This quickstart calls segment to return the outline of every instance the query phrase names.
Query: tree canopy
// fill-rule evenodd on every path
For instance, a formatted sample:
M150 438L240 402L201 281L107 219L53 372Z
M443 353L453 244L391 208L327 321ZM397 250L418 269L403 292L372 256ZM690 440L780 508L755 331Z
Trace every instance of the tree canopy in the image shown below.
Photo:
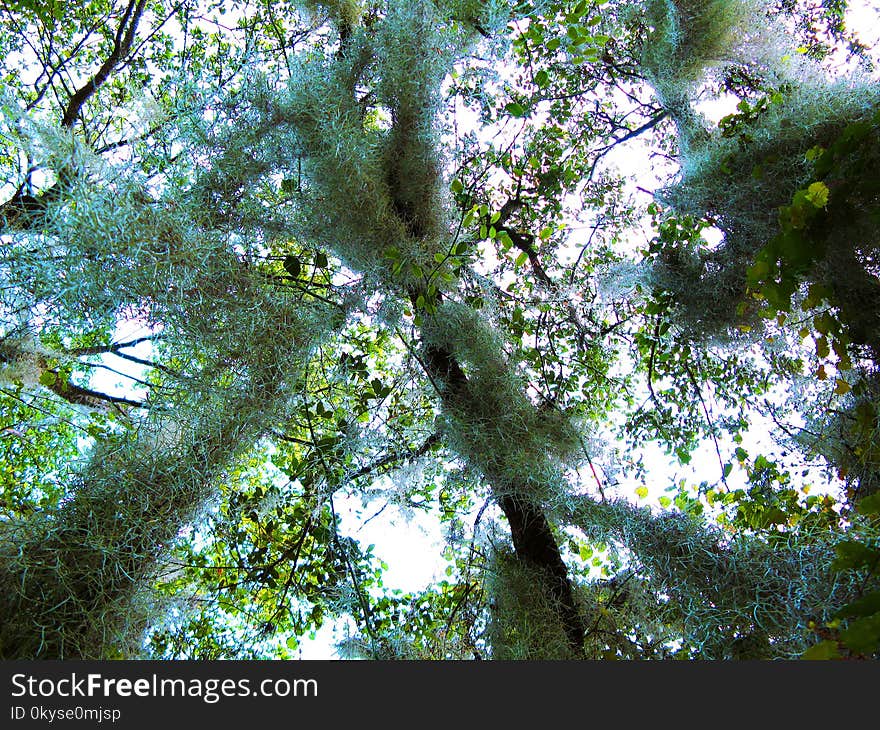
M179 0L94 0L78 3L7 0L0 4L0 168L0 658L288 658L322 626L337 625L340 655L371 658L626 659L874 658L880 651L880 97L873 54L846 25L847 2L735 0ZM365 543L341 512L354 504L364 525L386 509L442 528L443 544L420 560L445 564L445 577L416 592L385 585L390 556Z

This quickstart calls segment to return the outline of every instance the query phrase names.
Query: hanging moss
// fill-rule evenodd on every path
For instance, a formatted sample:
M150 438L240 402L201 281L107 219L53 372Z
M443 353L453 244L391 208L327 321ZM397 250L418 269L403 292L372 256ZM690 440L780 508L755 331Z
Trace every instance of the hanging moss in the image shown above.
M487 632L492 650L492 658L500 660L568 660L580 658L573 651L561 621L559 607L554 605L544 585L547 577L538 569L525 564L510 551L502 548L494 551L486 573L487 590L493 598L490 607L490 619Z
M658 0L650 5L649 16L656 27L645 46L642 64L664 107L676 121L681 152L681 171L676 182L657 196L678 215L712 220L725 236L719 247L698 249L680 244L663 250L653 272L655 285L674 294L685 330L697 337L720 333L741 322L743 308L754 315L757 310L746 295L746 272L762 249L780 232L779 209L790 204L796 191L812 183L813 167L808 151L827 145L849 126L868 122L880 104L880 87L870 80L856 77L831 82L822 70L784 48L785 32L768 21L762 3L716 0L695 2ZM711 131L694 109L694 95L699 84L707 82L713 70L744 63L753 64L771 86L784 90L772 96L773 102L743 120L738 130L728 125ZM846 293L849 289L842 252L853 248L846 238L861 237L866 217L849 213L827 227L836 245L828 246L824 269Z
M188 382L190 399L175 401L169 415L150 415L130 433L100 446L69 490L70 498L55 509L25 522L0 524L0 656L7 658L109 658L138 653L141 632L155 613L150 587L163 556L174 543L181 528L193 521L211 500L216 479L272 424L284 417L291 385L323 327L301 319L298 328L291 321L282 336L273 331L271 346L264 341L249 360L238 355L237 366L244 369L219 393L215 384L203 391ZM163 404L160 400L153 404L153 413L163 413ZM286 363L292 351L297 355Z
M680 148L685 151L703 142L707 124L693 108L693 96L710 71L733 64L761 64L766 68L779 62L780 53L775 51L772 30L762 0L651 0L646 7L639 6L638 12L645 12L652 29L644 45L641 62L647 77L667 112L676 123Z
M464 305L445 302L423 327L424 344L451 351L465 367L468 379L468 391L457 396L445 411L446 433L452 447L492 482L498 494L510 494L551 503L559 499L564 483L562 475L564 464L578 460L581 447L578 433L566 415L550 407L539 408L525 396L526 383L504 355L497 332L474 310Z
M152 405L156 415L150 415L128 434L105 443L95 452L75 483L69 485L70 498L55 509L26 522L0 524L0 654L5 658L110 658L138 652L140 632L154 615L150 587L163 555L173 545L181 528L193 521L211 500L215 481L269 426L284 417L291 385L323 327L302 319L298 328L290 321L282 336L273 331L272 344L258 343L249 361L238 354L237 364L242 370L218 393L216 383L202 390L187 383L190 398L163 405L160 399ZM227 368L233 353L227 353Z
M385 292L403 297L419 311L425 367L439 393L445 434L452 449L486 479L509 518L517 552L529 551L551 566L542 589L567 617L564 638L572 648L579 627L564 566L543 511L544 504L559 499L564 463L573 456L579 443L574 429L563 414L536 406L525 394L525 383L505 357L493 325L471 309L447 301L445 273L435 263L448 252L453 231L446 205L436 119L442 97L439 86L451 62L473 36L474 22L450 22L447 4L404 1L391 3L370 37L355 35L333 60L304 59L277 117L290 120L307 155L310 190L320 204L303 201L299 231L330 246L348 266L363 272ZM367 125L361 97L368 99L380 123Z
M860 380L856 388L840 400L838 407L808 419L806 426L795 435L794 441L796 446L823 457L836 468L837 474L846 483L849 501L853 504L880 490L880 384L876 375L868 375Z
M696 250L679 246L664 250L653 272L655 285L673 293L681 309L683 326L698 337L720 331L741 321L737 310L746 298L747 271L763 247L779 232L779 208L790 203L795 191L812 183L814 171L807 152L834 139L849 125L870 120L880 104L880 88L859 82L841 81L825 86L798 86L748 127L748 141L716 131L705 145L684 155L678 181L657 196L678 214L712 218L725 237L716 250ZM849 250L854 242L866 240L857 232L867 221L851 215L829 227L835 241ZM840 246L828 246L827 269L840 258ZM845 276L834 279L842 283L850 280ZM849 235L858 236L854 241L846 242Z
M658 593L666 594L681 621L686 643L693 648L696 656L709 659L797 657L810 645L809 621L819 623L833 619L836 610L855 597L860 589L858 576L843 576L833 572L834 538L825 535L797 534L781 535L770 544L749 536L730 537L717 528L706 527L685 514L653 514L648 508L636 508L624 502L598 503L583 497L570 510L571 521L593 539L620 542L632 555Z
M245 251L236 251L226 236L206 228L195 197L179 191L175 200L149 197L135 174L96 167L49 206L37 248L34 233L22 233L3 250L1 261L46 325L87 329L135 317L147 328L160 331L163 354L176 363L151 392L150 406L143 415L131 414L129 430L99 445L68 489L63 503L26 521L0 523L0 655L4 658L114 658L140 654L142 633L159 608L150 588L162 561L183 527L193 522L210 503L217 480L263 433L288 414L294 387L317 342L341 319L303 298L268 289L264 277Z

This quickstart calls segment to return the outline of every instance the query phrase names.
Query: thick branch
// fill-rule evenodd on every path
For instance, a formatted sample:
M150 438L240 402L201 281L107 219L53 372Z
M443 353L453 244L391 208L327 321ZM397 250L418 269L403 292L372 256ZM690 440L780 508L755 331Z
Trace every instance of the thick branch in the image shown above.
M113 49L95 75L76 91L70 99L64 113L61 123L61 127L68 128L73 126L83 106L88 100L109 77L115 68L125 57L129 51L134 40L137 27L146 4L146 0L132 0L126 9L115 35Z
M123 405L141 408L145 403L118 396L111 395L79 386L67 380L56 377L55 381L46 386L54 393L70 403L91 408L99 407L106 408L112 405L119 406ZM56 371L46 371L54 373L58 375Z
M115 69L125 58L131 49L139 22L146 4L146 0L132 0L125 11L116 32L112 51L98 70L86 83L71 95L60 123L62 128L71 128L74 124L85 104L107 80ZM37 197L31 194L26 180L11 198L0 206L0 228L4 227L25 229L29 227L61 193L61 186L57 183Z
M576 656L582 656L585 627L575 601L567 569L549 523L540 505L527 498L528 490L523 486L507 484L495 474L485 474L497 496L498 503L508 520L515 551L518 558L540 570L546 576L548 592L556 604L570 645ZM453 354L444 348L427 345L423 361L431 379L442 384L440 394L443 405L452 410L473 397L467 376Z
M103 345L73 348L67 349L66 354L78 356L94 355L108 353L117 354L120 349L133 347L144 342L153 341L160 337L156 334L153 334L127 341Z

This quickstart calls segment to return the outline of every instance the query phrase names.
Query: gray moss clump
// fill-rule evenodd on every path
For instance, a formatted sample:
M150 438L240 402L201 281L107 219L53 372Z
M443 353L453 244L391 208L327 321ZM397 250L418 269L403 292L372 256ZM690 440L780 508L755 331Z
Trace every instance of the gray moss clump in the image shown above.
M126 171L102 169L70 187L49 209L37 248L34 233L21 233L3 251L0 261L41 319L31 327L53 326L87 330L131 317L160 335L159 356L172 364L151 391L149 409L130 413L127 430L100 444L67 488L68 496L59 506L22 521L0 521L0 657L7 658L116 658L140 654L142 633L159 608L150 589L163 559L183 529L210 505L217 482L246 450L289 412L298 381L317 343L340 322L340 315L294 294L270 290L249 249L235 245L235 238L207 226L193 194L180 191L174 200L148 196L137 178Z
M683 329L694 338L723 334L736 324L743 324L742 312L745 308L747 323L757 332L756 308L746 298L746 272L758 253L779 231L779 207L791 204L795 192L813 182L808 150L829 145L850 124L869 121L880 105L880 85L860 77L831 81L823 70L784 47L785 31L768 20L764 3L747 0L657 0L649 5L649 16L655 28L646 41L642 60L643 70L668 114L676 122L682 165L677 181L656 196L679 216L711 219L724 235L721 245L713 248L682 244L665 248L652 269L653 285L674 295ZM768 108L743 123L738 132L711 128L694 108L699 86L732 65L750 65L769 87L780 90ZM858 288L844 283L864 275L864 255L848 256L867 233L873 246L875 235L865 231L877 225L863 217L849 214L829 225L829 247L815 274L831 282L845 296L851 289L859 288L858 298L880 304L880 294L870 282ZM856 319L864 308L850 307ZM880 323L872 321L872 330L880 330Z
M433 253L444 250L447 223L436 122L442 98L440 85L451 62L465 46L468 35L453 30L431 3L393 2L372 35L357 31L341 54L331 58L302 57L286 96L269 104L271 114L296 131L309 181L309 194L320 199L322 205L304 205L300 211L299 231L335 250L348 266L372 275L397 265L395 280L400 288L419 283L420 273L433 269ZM368 94L373 110L369 119L358 94Z
M545 579L541 572L517 559L511 551L499 548L494 550L489 564L486 569L487 590L492 597L487 635L492 649L492 658L500 660L568 660L582 658L575 655L560 620L560 609L554 605L546 590L542 590Z
M748 127L749 142L715 131L706 143L684 154L678 180L658 195L660 201L670 206L677 214L712 218L725 236L721 245L713 251L697 251L680 247L664 251L653 271L654 284L673 293L681 309L683 326L694 334L713 333L733 325L738 319L737 309L744 300L747 270L754 262L756 254L779 232L779 207L790 204L795 191L812 183L812 165L806 151L833 141L850 123L869 121L880 104L880 87L849 81L840 81L824 86L799 85ZM864 225L857 218L838 222L848 233L834 236L836 245L829 246L827 269L840 258L840 250L852 250L853 242L845 240L855 226Z
M69 489L70 497L56 509L24 522L0 524L0 656L6 659L35 658L114 658L138 654L142 630L157 616L151 585L161 566L161 559L173 545L181 529L196 519L212 498L215 482L260 434L260 429L281 416L278 409L290 381L275 370L253 365L251 378L232 387L214 407L192 403L189 414L175 408L173 419L151 416L131 433L101 445ZM298 338L286 344L303 346L307 341Z
M451 302L442 305L422 329L425 346L443 348L454 354L465 370L468 380L468 391L447 403L443 413L446 434L451 446L494 485L496 494L509 494L551 503L558 499L564 486L563 471L565 465L578 459L582 445L577 430L564 414L550 407L540 408L525 396L526 383L505 356L497 333L474 309Z
M651 0L644 10L653 29L651 40L643 49L642 64L659 83L697 83L709 68L746 60L766 61L771 40L769 24L764 14L767 4L759 0Z
M437 118L443 98L441 83L451 64L473 40L475 24L491 21L487 16L473 17L478 2L432 3L402 0L388 3L387 12L367 33L354 32L333 57L302 57L289 89L281 100L265 102L265 115L295 130L308 178L307 194L297 209L295 230L304 237L321 242L383 293L401 297L418 309L424 361L440 397L440 417L450 448L491 485L493 497L524 519L543 514L543 505L559 500L565 463L573 461L580 441L565 415L531 402L526 394L527 384L506 357L498 335L491 323L444 291L455 275L436 262L448 253L454 233L442 175ZM564 568L560 559L555 578L542 581L547 596L563 594ZM518 601L501 584L499 601ZM535 524L516 525L517 537ZM536 643L535 652L547 649Z
M771 544L749 536L731 538L718 529L706 527L684 514L659 514L621 502L598 503L583 497L570 511L571 522L593 539L621 542L633 556L637 567L642 569L657 592L669 596L669 604L680 618L685 639L698 657L711 659L797 657L810 645L809 621L822 622L832 619L835 611L857 596L859 576L838 575L831 568L835 547L826 535L781 535Z
M642 51L642 67L665 109L676 123L680 147L686 152L693 144L702 142L706 132L704 120L693 109L693 96L699 85L713 69L721 69L731 64L773 63L778 61L778 56L774 51L763 2L759 0L651 0L646 7L639 6L639 12L645 12L653 29Z
M472 39L473 30L458 28L447 19L472 14L476 4L421 3L408 1L393 2L371 36L357 32L334 58L303 57L287 93L278 101L265 101L265 116L293 129L305 153L311 197L300 206L299 231L327 244L351 267L377 279L382 289L408 297L423 290L427 273L436 269L435 256L447 252L451 231L443 190L436 120L442 99L440 85L450 64ZM496 485L499 495L524 486L538 499L547 499L561 482L561 464L579 448L576 432L561 413L537 408L524 394L526 384L505 357L498 337L491 325L469 308L446 302L438 310L425 313L422 336L426 347L437 347L458 359L467 371L468 394L461 393L454 404L444 399L444 417L451 446ZM369 122L360 94L369 94L369 104L386 118Z
M875 374L868 374L860 381L858 389L850 392L840 400L839 406L809 420L806 426L797 433L793 440L796 446L810 453L819 454L836 467L838 476L845 481L852 504L880 490L880 378Z
M192 399L168 403L167 415L150 415L129 433L101 445L69 488L70 497L57 508L25 522L0 523L0 656L6 659L33 658L113 658L139 655L142 630L156 617L156 605L150 587L160 568L162 558L173 545L181 529L195 520L211 501L217 481L267 428L284 417L291 387L313 344L302 329L289 328L282 337L274 333L275 351L263 345L249 362L240 356L231 370L226 368L227 386L218 392L210 387L191 389ZM279 357L291 349L298 353L295 361L284 364ZM162 403L156 403L152 410L162 414Z
M181 526L203 506L206 489L205 479L194 470L183 469L180 461L169 453L144 456L136 439L111 453L95 454L104 461L69 486L73 496L61 509L25 522L0 527L0 583L2 587L0 641L0 656L6 659L39 658L114 658L138 655L140 635L154 616L153 598L149 591L150 579L158 571L160 554L173 543Z

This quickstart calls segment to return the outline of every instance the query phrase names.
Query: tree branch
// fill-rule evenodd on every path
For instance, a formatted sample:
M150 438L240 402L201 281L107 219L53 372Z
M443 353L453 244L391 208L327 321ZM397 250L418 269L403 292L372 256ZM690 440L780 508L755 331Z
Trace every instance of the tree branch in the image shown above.
M547 590L555 603L571 648L576 656L582 656L585 627L576 603L566 567L551 527L541 506L525 496L529 490L524 487L508 484L496 474L486 472L485 476L493 488L499 505L507 518L516 555L527 564L534 566L547 578ZM445 408L456 410L459 403L466 402L473 397L469 380L455 356L445 348L429 345L424 350L424 365L432 381L442 383L444 387L438 391ZM412 291L410 295L415 302L418 293Z
M345 481L351 481L373 473L383 468L391 465L395 465L400 462L414 460L423 456L435 445L441 442L441 433L435 432L427 437L423 443L414 450L396 451L388 453L371 463L363 466L345 477Z
M114 396L101 392L82 387L61 378L56 370L48 370L44 372L53 373L56 377L55 381L45 387L71 404L85 406L91 408L101 407L105 409L109 406L119 406L124 405L139 408L145 407L145 403L118 396Z
M68 128L73 126L82 108L87 101L110 76L117 65L123 60L130 49L134 40L137 27L146 4L146 0L132 0L125 11L115 34L113 49L95 75L90 79L72 95L65 110L61 123L61 127Z

